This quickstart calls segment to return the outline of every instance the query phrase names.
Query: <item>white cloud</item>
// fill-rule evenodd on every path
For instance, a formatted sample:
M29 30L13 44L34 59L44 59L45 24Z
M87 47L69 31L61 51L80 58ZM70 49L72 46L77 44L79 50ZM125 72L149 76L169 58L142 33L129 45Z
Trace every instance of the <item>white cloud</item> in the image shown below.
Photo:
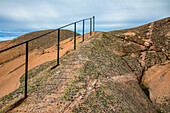
M122 27L120 28L130 25L126 23L125 24L113 23L109 24L102 24L96 25L96 27L105 28L103 29L108 28L119 28Z
M23 33L23 31L12 31L4 30L0 30L0 33Z
M94 16L96 16L96 21L98 30L106 29L106 27L113 25L114 28L117 27L117 29L122 28L121 26L127 27L131 27L131 25L138 24L143 24L149 21L156 20L161 18L170 16L169 10L170 10L169 6L170 4L169 0L106 0L108 1L102 0L0 0L0 29L36 29L55 28L83 18ZM4 18L8 20L7 22L1 22L1 18Z
M12 36L10 37L0 37L0 41L5 41L10 40L15 38L17 37Z
M34 22L45 20L49 21L48 20L48 19L53 18L58 18L60 13L59 12L55 10L56 9L49 4L39 2L41 3L35 3L32 1L30 2L33 4L28 4L24 2L20 3L13 3L2 6L1 5L0 16L4 16L9 18L13 20L21 22L22 21L30 21L28 22L36 21Z

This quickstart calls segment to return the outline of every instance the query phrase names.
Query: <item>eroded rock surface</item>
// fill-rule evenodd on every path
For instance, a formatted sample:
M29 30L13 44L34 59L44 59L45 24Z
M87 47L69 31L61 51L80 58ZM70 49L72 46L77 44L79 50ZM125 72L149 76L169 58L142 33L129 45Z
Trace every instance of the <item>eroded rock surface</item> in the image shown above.
M163 112L163 109L166 109L166 112L170 111L170 80L169 82L170 78L170 62L168 61L169 62L165 62L161 64L156 64L158 65L153 66L147 70L144 74L144 75L142 79L142 84L146 84L144 85L149 88L149 95L151 96L149 96L152 101L157 107L162 109Z
M169 102L165 99L169 99L169 67L169 34L168 36L170 25L170 17L162 20L151 23L135 28L116 31L105 32L96 32L91 36L86 37L86 41L79 44L76 51L68 53L60 59L61 64L56 68L39 75L40 76L47 77L40 82L36 82L36 88L32 86L33 92L29 91L29 96L22 104L11 111L12 112L81 112L85 113L92 112L114 112L118 113L123 112L155 113L157 111L169 112ZM144 86L148 88L150 95L146 95L140 86L141 81ZM163 98L161 101L158 97ZM34 92L35 88L37 92Z

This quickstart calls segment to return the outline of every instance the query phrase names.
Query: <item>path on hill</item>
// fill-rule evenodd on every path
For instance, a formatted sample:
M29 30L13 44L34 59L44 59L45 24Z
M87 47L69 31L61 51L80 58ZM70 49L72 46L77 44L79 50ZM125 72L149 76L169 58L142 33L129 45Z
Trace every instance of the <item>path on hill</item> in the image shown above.
M17 58L13 60L6 63L0 67L0 92L0 98L15 90L19 87L20 83L19 82L20 77L25 73L25 55L22 56ZM36 50L29 54L28 68L29 70L45 62L55 60L57 57L57 51L55 46L52 47L45 50ZM74 41L72 37L60 42L60 57L64 55L67 51L72 51L74 46ZM77 43L78 43L82 41L82 37L81 36L77 36Z

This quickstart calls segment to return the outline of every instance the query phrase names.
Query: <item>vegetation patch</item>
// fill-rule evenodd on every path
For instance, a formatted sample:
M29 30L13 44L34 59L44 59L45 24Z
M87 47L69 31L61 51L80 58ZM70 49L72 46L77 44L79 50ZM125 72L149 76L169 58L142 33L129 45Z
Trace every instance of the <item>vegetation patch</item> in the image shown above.
M63 99L65 101L73 101L74 100L73 96L75 96L79 91L79 87L75 85L76 86L72 86L68 87L64 90L64 94Z
M147 88L144 84L140 84L140 86L141 88L148 97L149 98L150 98L149 93L149 88Z

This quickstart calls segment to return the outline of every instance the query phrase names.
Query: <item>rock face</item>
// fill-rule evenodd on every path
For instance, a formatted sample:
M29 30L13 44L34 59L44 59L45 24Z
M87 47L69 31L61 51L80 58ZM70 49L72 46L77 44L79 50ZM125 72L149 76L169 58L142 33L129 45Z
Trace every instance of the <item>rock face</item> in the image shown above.
M134 58L140 63L138 70L142 70L137 73L136 73L138 77L140 83L142 79L142 83L149 91L149 95L148 95L152 102L156 107L156 109L160 109L165 112L166 112L170 111L170 84L169 68L170 70L169 61L169 51L170 53L169 47L169 43L170 35L169 37L170 22L170 18L168 18L158 21L145 25L135 28L129 30L119 31L113 31L109 32L110 36L114 34L124 40L124 43L129 43L119 47L123 47L122 52L124 53L125 57L126 58L130 56ZM127 31L132 33L133 32L135 34L131 35L124 33L124 35L121 35L122 32L127 32ZM142 72L143 75L140 75L140 72ZM120 53L121 52L117 50L117 52L119 52ZM132 71L134 67L134 63L133 66ZM130 61L134 61L134 59L133 60Z
M78 45L78 49L75 51L67 54L60 59L61 64L56 68L44 73L40 73L38 76L42 77L41 82L32 83L30 86L29 97L22 104L11 111L12 112L80 112L84 113L93 112L111 112L120 113L126 112L130 113L135 112L145 113L165 112L169 112L169 79L169 46L168 42L169 40L170 18L168 18L135 28L116 31L105 32L94 32L92 36L86 36L86 41ZM145 93L148 88L149 94L145 95ZM49 65L53 65L50 62ZM35 76L33 73L31 75Z
M170 111L170 80L169 82L170 78L170 62L168 61L169 62L165 62L161 64L156 64L158 65L153 66L147 70L144 74L144 75L142 79L142 84L146 84L144 85L149 88L149 92L150 98L154 104L155 105L163 111L163 109L166 109L166 111Z

